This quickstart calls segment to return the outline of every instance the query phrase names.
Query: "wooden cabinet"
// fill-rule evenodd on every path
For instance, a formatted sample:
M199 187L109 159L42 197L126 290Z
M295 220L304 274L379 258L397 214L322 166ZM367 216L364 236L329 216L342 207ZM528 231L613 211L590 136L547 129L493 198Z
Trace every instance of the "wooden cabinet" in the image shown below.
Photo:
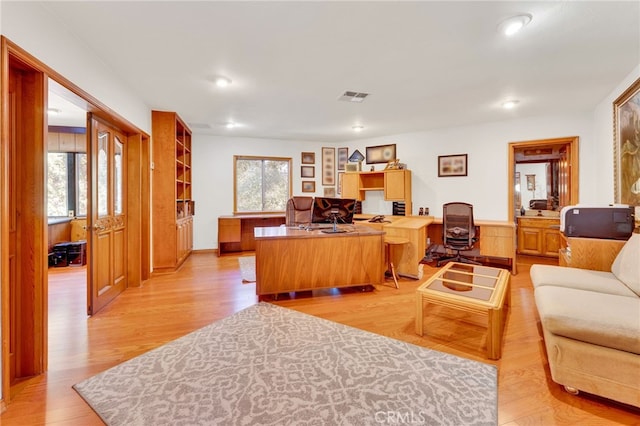
M407 170L380 170L382 171L364 172L348 172L343 175L342 188L342 198L353 198L361 201L365 199L367 191L383 191L385 201L400 201L405 203L405 210L410 216L412 211L412 202L411 171Z
M191 252L193 247L193 218L191 217L178 220L176 225L177 229L177 254L178 264L181 264Z
M626 242L626 240L598 239L592 238L567 237L563 234L560 234L560 240L561 248L559 252L559 265L563 266L610 272L612 263Z
M191 131L175 112L152 111L153 174L152 178L153 190L153 271L172 271L179 267L192 251L193 241L193 215L191 153Z
M522 254L551 257L558 257L560 245L559 218L535 217L518 217L518 238L517 253Z

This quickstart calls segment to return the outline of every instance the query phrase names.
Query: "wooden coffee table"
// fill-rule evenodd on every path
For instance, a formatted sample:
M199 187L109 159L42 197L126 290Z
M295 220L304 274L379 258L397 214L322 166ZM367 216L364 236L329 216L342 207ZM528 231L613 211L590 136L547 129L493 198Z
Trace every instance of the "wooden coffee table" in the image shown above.
M450 262L419 286L416 295L416 334L423 336L423 310L424 302L453 308L474 313L488 314L487 355L489 359L497 359L501 358L502 335L506 318L504 307L510 304L510 272L503 269Z

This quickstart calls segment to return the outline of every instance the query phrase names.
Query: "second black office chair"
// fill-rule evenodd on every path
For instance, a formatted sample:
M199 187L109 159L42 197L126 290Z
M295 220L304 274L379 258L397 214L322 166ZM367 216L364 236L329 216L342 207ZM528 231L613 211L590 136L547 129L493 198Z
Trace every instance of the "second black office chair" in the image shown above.
M450 261L480 265L480 263L461 255L461 251L471 250L476 242L476 231L473 216L473 205L467 203L457 202L443 204L443 240L445 248L455 251L455 255L442 258L437 261L437 267Z

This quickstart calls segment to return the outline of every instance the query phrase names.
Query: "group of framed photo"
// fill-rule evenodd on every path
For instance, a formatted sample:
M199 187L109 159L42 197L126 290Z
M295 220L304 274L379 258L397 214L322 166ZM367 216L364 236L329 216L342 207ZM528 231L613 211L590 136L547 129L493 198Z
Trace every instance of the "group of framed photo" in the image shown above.
M337 159L336 156L336 148L330 147L323 147L321 153L321 181L324 188L323 195L327 197L334 197L341 193L341 188L342 176L349 158L348 153L348 148L337 148ZM301 165L302 193L312 193L316 192L315 169L315 152L301 152Z

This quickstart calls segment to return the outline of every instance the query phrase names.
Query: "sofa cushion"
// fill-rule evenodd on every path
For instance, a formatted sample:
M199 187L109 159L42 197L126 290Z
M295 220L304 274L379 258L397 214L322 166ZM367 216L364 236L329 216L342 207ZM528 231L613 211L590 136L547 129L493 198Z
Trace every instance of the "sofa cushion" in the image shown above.
M543 286L554 286L584 290L609 294L633 297L638 297L635 293L617 279L613 273L607 272L547 265L541 265L537 264L531 266L530 274L533 285L536 288Z
M611 270L613 274L638 296L640 297L640 234L635 233L631 236L618 254L612 265Z
M634 353L640 355L640 298L623 297L615 295L575 289L551 286L542 286L535 289L535 297L536 303L543 327L549 332L572 339Z

